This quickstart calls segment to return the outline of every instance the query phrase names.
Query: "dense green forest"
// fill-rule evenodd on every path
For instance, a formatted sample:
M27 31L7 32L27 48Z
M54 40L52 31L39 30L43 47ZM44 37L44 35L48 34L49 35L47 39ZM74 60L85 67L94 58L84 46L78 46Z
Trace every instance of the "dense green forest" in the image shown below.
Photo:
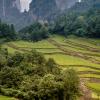
M48 38L50 34L49 35L48 26L46 24L42 24L38 22L35 22L35 23L27 27L26 27L19 31L18 37L24 40L28 40L37 41L43 39Z
M0 38L7 38L7 40L11 40L10 39L12 40L16 38L16 32L13 24L9 25L5 23L3 23L0 19Z
M71 35L76 35L82 37L98 38L100 38L100 10L96 9L90 9L90 10L84 13L78 13L72 12L68 14L63 16L60 18L58 18L58 19L54 25L53 29L52 27L51 30L52 31L54 32L52 33L59 34L66 36Z
M53 59L50 59L46 60L42 54L37 52L33 50L30 52L24 54L18 53L16 53L12 55L8 55L8 53L7 49L2 49L1 47L0 52L0 59L1 57L0 64L0 92L2 95L11 96L24 100L41 100L39 99L46 100L63 100L64 98L67 100L73 100L77 98L80 94L79 87L79 79L77 73L72 69L70 69L63 71L60 70L58 65L57 65Z

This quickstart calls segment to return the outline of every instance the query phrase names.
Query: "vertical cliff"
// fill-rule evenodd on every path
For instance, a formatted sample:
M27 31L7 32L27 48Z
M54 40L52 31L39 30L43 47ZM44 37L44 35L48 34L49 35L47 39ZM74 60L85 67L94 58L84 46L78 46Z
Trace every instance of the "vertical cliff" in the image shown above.
M36 17L41 19L42 18L48 18L48 16L49 16L56 12L57 8L55 0L32 0L31 4L30 5L30 11L28 12L32 12L35 17L36 15Z
M58 9L63 10L64 10L71 7L72 6L77 2L80 0L55 0L56 2L56 6L57 4Z

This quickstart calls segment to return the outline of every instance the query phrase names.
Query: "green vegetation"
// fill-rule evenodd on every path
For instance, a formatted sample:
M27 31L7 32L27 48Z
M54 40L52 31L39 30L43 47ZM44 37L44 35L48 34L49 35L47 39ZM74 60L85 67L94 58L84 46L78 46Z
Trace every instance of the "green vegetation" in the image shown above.
M3 60L0 60L0 94L7 96L10 96L24 100L33 100L37 98L37 99L48 100L56 100L56 98L61 99L63 100L64 98L70 100L70 99L75 100L80 95L79 86L79 78L75 70L70 68L62 71L53 59L51 58L47 60L45 58L42 54L33 50L29 52L23 53L19 53L17 52L11 55L8 53L7 49L1 48L0 51L0 58Z
M27 27L26 27L19 31L21 32L18 34L18 37L24 40L28 40L37 41L47 38L49 34L48 27L44 24L42 24L37 22L33 24Z
M98 83L88 83L88 85L87 83L88 87L97 91L100 92L100 84Z
M92 73L88 74L90 73L86 74L83 74L79 76L85 78L99 78L100 80L100 75L94 74L90 74Z
M0 100L16 100L16 99L9 97L5 96L1 96L0 94Z
M87 37L96 38L100 38L100 33L99 35L100 31L100 28L99 30L100 24L99 25L100 21L100 18L99 20L100 15L99 13L99 9L93 8L91 8L91 9L84 13L78 13L74 11L74 12L72 11L68 13L65 15L64 15L57 19L57 20L54 25L51 25L54 27L50 28L50 30L51 32L57 34L63 35L66 36L74 34L75 35L81 37Z
M99 40L95 39L87 39L74 36L69 36L71 37L66 38L62 36L55 35L45 40L43 40L36 42L22 41L15 41L7 42L3 43L1 47L4 48L8 48L8 54L10 55L15 54L16 51L21 53L23 54L27 53L33 49L34 49L39 52L43 54L46 60L53 58L61 70L66 70L68 68L73 68L73 69L78 71L80 78L97 79L99 80L100 78L100 72L99 57L99 53L100 47L95 45L100 43ZM76 54L76 52L78 52L78 54L83 55L81 54L85 55L85 57L93 57L90 59L84 59L84 57L78 56L76 55L76 56L69 53L66 53L70 51L74 54ZM30 69L31 64L27 65ZM92 82L90 81L89 81L90 83ZM96 81L93 82L96 83ZM95 87L94 85L93 87ZM98 51L95 51L96 50ZM30 74L30 71L29 72Z
M92 94L93 98L95 98L99 99L100 95L100 84L98 83L87 83L88 88L89 88L95 93Z
M7 38L7 40L15 39L16 38L16 34L13 24L11 25L6 24L1 22L1 19L0 21L0 38Z
M55 54L51 55L46 55L46 58L53 58L56 62L57 63L60 65L89 65L89 62L85 60L81 59L80 58L67 55L61 54Z

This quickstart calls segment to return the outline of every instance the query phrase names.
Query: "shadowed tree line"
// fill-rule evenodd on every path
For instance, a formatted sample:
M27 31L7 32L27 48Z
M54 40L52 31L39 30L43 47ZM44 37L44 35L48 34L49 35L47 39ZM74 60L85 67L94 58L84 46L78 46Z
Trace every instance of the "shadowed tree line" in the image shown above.
M52 33L58 34L66 36L70 35L74 35L82 37L96 38L100 38L100 27L99 29L100 25L100 10L98 9L91 9L88 11L83 13L75 12L70 12L69 14L65 15L62 16L58 18L55 22L55 24L51 25L50 30Z

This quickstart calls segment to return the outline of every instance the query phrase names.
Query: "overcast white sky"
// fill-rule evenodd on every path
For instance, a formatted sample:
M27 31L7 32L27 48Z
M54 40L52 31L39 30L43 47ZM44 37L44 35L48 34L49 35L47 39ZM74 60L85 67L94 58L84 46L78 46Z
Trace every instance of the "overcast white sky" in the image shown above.
M22 9L21 11L23 12L26 8L27 12L29 9L29 3L33 0L20 0Z

